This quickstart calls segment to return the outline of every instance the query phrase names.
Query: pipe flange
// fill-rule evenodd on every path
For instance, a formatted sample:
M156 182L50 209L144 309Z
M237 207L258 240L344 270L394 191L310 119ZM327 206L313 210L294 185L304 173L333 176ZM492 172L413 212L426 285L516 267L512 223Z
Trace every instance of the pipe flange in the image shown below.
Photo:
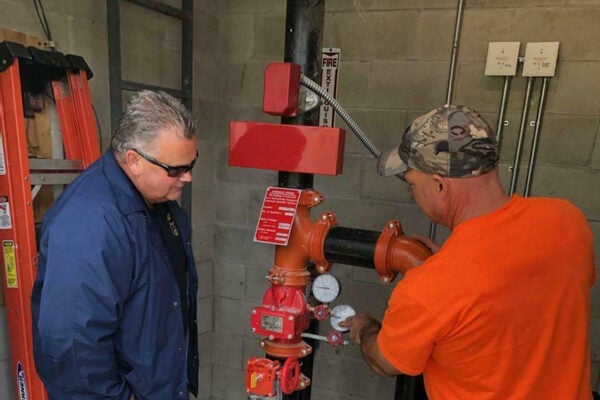
M324 251L324 245L327 234L330 229L338 225L335 215L331 212L324 212L319 217L312 230L309 242L309 253L311 258L316 266L317 270L320 274L324 273L330 270L332 263L326 259Z
M383 283L391 283L396 277L398 273L404 274L409 270L421 264L427 258L431 255L431 251L422 243L415 239L409 238L405 236L399 221L389 220L382 231L375 248L374 261L375 267Z
M265 338L260 342L261 346L266 353L272 357L283 358L291 357L300 358L306 357L312 353L312 347L302 340L295 343L284 342L279 340L272 340Z
M271 283L273 285L298 286L306 286L310 281L310 273L306 270L290 270L278 267L279 266L273 266L268 272L267 278Z
M324 200L323 196L317 191L312 189L306 189L302 191L298 204L300 207L304 207L311 208L321 204Z
M397 275L397 272L395 272L390 269L392 248L397 237L403 233L400 221L396 220L388 220L376 243L374 257L375 269L379 275L381 283L388 284L393 282Z

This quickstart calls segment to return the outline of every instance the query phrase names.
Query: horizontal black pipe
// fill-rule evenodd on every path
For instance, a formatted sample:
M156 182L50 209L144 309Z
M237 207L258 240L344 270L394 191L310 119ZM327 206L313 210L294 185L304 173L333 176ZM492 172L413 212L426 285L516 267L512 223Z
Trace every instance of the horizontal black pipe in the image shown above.
M131 91L138 92L136 91L146 90L163 91L173 96L186 100L191 100L192 97L189 89L183 90L169 88L167 87L154 85L131 81L125 80L120 81L122 90Z
M375 246L381 232L342 227L333 227L327 233L324 244L324 252L326 260L333 263L340 263L369 268L374 268L374 258Z
M171 6L163 2L158 1L154 0L124 0L128 2L145 8L183 21L188 20L192 20L193 13L188 10L185 10Z

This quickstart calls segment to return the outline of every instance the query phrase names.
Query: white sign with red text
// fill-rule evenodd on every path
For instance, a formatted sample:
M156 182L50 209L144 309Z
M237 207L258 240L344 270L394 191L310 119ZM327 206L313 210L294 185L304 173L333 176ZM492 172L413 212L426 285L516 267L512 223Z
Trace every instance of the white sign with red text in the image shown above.
M259 219L253 241L278 245L287 245L293 224L301 192L301 189L296 189L277 187L268 187L263 202Z
M337 100L338 75L341 49L337 48L322 48L322 55L321 87L333 98ZM326 127L333 127L335 114L332 106L328 102L324 101L320 106L319 121L319 126Z

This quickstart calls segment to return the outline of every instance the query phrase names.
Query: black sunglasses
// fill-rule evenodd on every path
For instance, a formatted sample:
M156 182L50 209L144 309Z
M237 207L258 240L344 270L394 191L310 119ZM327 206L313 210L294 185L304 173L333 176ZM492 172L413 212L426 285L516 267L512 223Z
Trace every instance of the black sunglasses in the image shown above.
M160 162L154 158L134 148L132 150L145 159L151 163L164 169L169 177L177 178L188 172L192 170L197 160L198 156L198 152L196 149L195 158L189 165L171 166Z

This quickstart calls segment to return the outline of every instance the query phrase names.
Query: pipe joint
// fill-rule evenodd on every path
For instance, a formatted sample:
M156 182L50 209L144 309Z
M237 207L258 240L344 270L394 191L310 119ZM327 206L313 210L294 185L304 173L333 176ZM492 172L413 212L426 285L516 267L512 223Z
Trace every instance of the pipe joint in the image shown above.
M405 236L399 220L391 220L387 222L380 235L375 246L374 262L376 270L380 277L382 283L388 284L394 281L398 273L405 274L408 270L421 264L427 258L431 255L430 250L423 244L415 239L412 239Z
M311 219L310 209L322 203L324 199L320 193L312 189L302 191L299 201L290 236L286 246L277 246L275 253L275 264L271 269L267 278L273 285L300 286L306 286L310 281L310 274L307 269L308 262L312 259L320 273L328 271L333 263L328 262L323 251L325 238L329 229L337 224L334 214L330 212L323 213L316 222Z
M327 272L331 269L332 263L328 261L325 255L324 248L325 239L329 230L338 224L335 215L330 212L326 212L321 214L319 218L314 225L309 240L309 251L310 257L316 266L317 270L320 274Z
M277 285L292 286L303 287L307 285L310 281L310 273L305 269L300 269L292 270L280 267L276 265L269 270L267 277L271 284L277 286Z

